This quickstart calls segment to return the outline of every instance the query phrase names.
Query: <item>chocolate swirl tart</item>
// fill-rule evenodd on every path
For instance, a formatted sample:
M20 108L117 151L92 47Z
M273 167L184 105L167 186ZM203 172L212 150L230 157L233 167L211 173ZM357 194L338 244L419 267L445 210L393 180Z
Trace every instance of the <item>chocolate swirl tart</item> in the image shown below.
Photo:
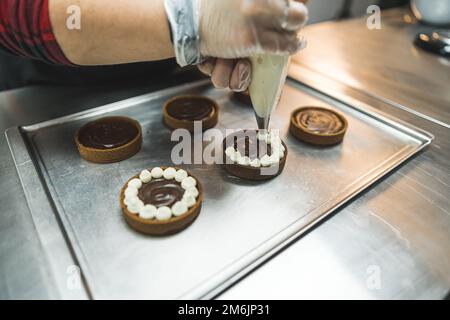
M194 132L194 122L202 122L202 130L205 131L215 126L218 121L218 106L216 102L208 98L200 96L178 96L180 97L175 97L169 100L164 104L163 111L163 116L164 122L170 129L186 129L191 132Z
M156 167L150 170L143 170L140 174L133 177L122 187L120 194L120 205L122 209L125 220L132 228L140 232L148 235L161 236L173 234L181 231L189 226L197 217L200 212L203 196L203 190L201 185L198 180L185 170L172 167Z
M75 135L75 142L81 157L91 162L98 163L109 163L122 161L134 155L140 150L142 143L142 132L140 124L137 121L130 118L117 116L103 118L87 123L78 130Z
M324 146L336 145L342 142L348 127L348 122L342 115L332 110L320 107L303 107L294 111L291 117L290 130L294 137L304 142L315 145Z
M243 179L256 181L267 180L276 177L283 171L287 157L287 148L285 144L275 132L263 133L256 130L246 130L234 133L226 137L223 142L224 158L224 169L230 174Z

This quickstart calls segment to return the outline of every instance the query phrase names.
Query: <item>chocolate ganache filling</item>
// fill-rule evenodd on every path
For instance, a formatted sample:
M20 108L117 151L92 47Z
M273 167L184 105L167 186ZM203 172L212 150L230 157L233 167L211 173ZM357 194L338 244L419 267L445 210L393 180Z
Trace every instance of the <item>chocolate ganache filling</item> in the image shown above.
M327 110L308 109L301 112L297 115L296 120L298 124L305 128L309 131L313 133L320 134L334 134L339 132L344 128L344 124L340 118L335 114Z
M230 142L230 146L234 146L235 149L240 152L240 155L249 157L252 160L259 158L265 155L272 155L271 145L266 142L261 140L257 136L259 131L253 130L248 130L244 132L239 132L236 134L231 136L231 139L233 139L233 143ZM227 144L229 143L227 140Z
M170 116L179 120L198 121L205 119L211 116L214 111L214 107L208 100L200 98L190 97L182 98L176 100L170 104L167 110Z
M141 200L146 204L152 205L156 207L160 207L164 206L171 207L177 202L182 200L185 191L177 181L173 180L167 180L162 178L152 180L148 183L144 184L139 190L138 195Z
M114 118L107 118L105 119L101 119L88 124L81 128L78 134L78 138L81 144L86 147L98 149L113 149L125 145L135 139L139 132L136 126L126 120Z

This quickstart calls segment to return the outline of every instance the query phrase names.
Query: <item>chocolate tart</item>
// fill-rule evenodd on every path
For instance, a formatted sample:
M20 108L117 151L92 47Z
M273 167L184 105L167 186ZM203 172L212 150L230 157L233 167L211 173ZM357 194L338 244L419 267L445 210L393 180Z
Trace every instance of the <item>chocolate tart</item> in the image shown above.
M175 97L169 100L164 104L163 111L163 119L165 124L172 129L185 129L191 132L194 132L194 123L198 121L202 122L202 130L205 131L215 126L218 121L218 106L216 102L208 98L200 96L178 96L180 97Z
M136 175L128 180L122 188L120 192L120 205L125 219L129 226L141 233L154 236L165 236L177 233L185 229L193 223L200 213L203 199L203 189L199 180L190 173L184 170L188 175L196 180L196 188L198 192L195 202L186 212L179 216L172 215L168 220L160 221L155 218L151 219L144 219L138 214L133 214L125 203L125 196L128 185L133 179L139 179L140 175ZM181 200L180 195L182 188L181 183L174 179L167 180L163 177L161 178L153 178L149 183L143 183L138 193L138 197L146 204L151 204L160 209L156 202L168 206ZM164 170L168 169L169 167L159 167ZM170 167L178 171L181 169L174 167Z
M233 133L225 138L222 145L223 155L223 167L229 174L246 180L259 181L272 179L280 174L284 169L288 152L286 144L280 139L279 141L283 154L276 163L262 165L263 161L260 154L266 153L268 156L272 155L272 146L264 141L260 141L258 145L251 148L250 144L255 143L257 138L258 130L246 130ZM240 151L253 162L257 158L261 166L257 167L247 164L243 164L238 160L230 158L226 151L231 145L235 151ZM259 150L261 146L267 149L263 151ZM249 150L253 148L253 152Z
M311 144L321 146L329 146L338 144L342 142L348 127L348 123L344 116L332 110L320 107L302 107L294 111L291 116L290 129L291 134L301 141Z
M134 155L140 150L142 143L142 130L140 125L137 121L130 118L117 116L103 118L87 123L78 130L75 135L75 142L81 157L88 161L96 163L110 163L122 161Z

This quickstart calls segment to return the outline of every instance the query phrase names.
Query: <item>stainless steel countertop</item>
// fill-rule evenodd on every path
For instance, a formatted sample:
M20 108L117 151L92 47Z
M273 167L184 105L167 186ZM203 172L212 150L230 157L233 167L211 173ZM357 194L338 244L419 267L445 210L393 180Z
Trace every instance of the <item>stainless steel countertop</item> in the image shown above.
M332 22L315 25L306 30L305 35L308 40L308 48L293 59L307 67L325 74L333 78L356 88L369 92L373 95L381 97L390 102L406 106L410 112L414 112L450 128L450 62L448 58L439 57L417 48L413 43L415 36L420 32L430 31L434 28L418 24L412 15L404 10L390 10L382 15L382 30L370 30L366 28L364 19L358 19L339 22Z
M349 50L343 55L333 51L327 53L327 63L335 66L335 70L340 70L339 66L347 61L352 61L351 67L346 66L346 74L359 81L354 87L408 106L421 115L416 115L399 106L383 110L430 132L437 137L432 146L302 238L224 293L218 298L443 298L450 289L450 131L444 124L450 123L448 97L449 82L442 83L450 73L450 67L443 65L437 57L421 52L415 58L417 63L406 63L405 40L392 42L387 51L382 44L392 33L399 39L411 38L422 26L389 23L389 33L365 32L365 19L311 26L307 32L324 42L330 37L351 38L360 47L364 41L373 48L372 54L392 78L401 79L387 84L384 77L372 77L372 72L359 73L359 64L364 62L364 56L358 57L357 50ZM60 292L48 277L48 269L51 263L33 223L3 134L0 138L0 243L0 298L46 298L71 297ZM108 86L93 88L34 87L0 93L0 132L12 126L36 123L154 90L154 86L129 84L125 86ZM321 47L312 45L298 57L310 68L320 70L322 61L315 58L326 54ZM389 11L389 19L398 19L404 15L400 10ZM300 67L292 73L308 78L308 71ZM423 88L435 88L432 95L423 92ZM60 250L70 250L64 242L60 241ZM55 229L55 240L64 238ZM405 92L401 80L409 81ZM363 100L374 98L361 93ZM160 86L169 85L163 81Z

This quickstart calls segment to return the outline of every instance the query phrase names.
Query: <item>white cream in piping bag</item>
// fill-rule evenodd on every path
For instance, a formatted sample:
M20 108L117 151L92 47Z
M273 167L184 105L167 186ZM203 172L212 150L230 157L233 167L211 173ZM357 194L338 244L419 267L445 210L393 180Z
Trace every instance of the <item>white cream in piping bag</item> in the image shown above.
M270 118L273 110L278 104L287 75L288 67L290 59L290 55L283 55L264 54L260 55L256 55L250 58L252 65L252 81L249 89L252 102L256 116L259 130L268 130Z

